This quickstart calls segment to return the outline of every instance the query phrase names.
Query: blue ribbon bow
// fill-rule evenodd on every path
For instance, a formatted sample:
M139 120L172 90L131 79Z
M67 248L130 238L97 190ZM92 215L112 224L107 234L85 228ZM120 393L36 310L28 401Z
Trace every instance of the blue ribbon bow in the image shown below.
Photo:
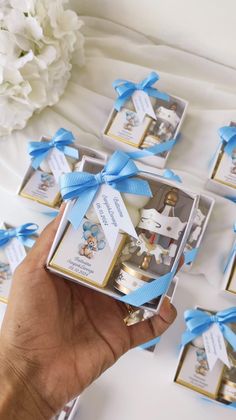
M30 142L28 148L28 152L32 159L32 167L37 170L44 159L46 159L49 153L54 147L68 156L78 160L79 156L78 150L68 146L74 143L74 137L72 132L68 131L61 127L55 134L50 141Z
M35 234L39 227L37 224L32 223L28 223L20 226L16 228L13 228L5 230L1 229L0 232L0 247L2 247L9 243L13 238L17 238L18 239L22 242L24 246L29 247L29 248L33 246L35 242L35 240L29 237Z
M229 255L228 260L227 258L226 264L224 268L224 272L226 272L233 259L235 258L236 254L236 241L235 241ZM234 233L236 233L236 221L233 227L233 229Z
M73 207L70 212L68 219L76 229L79 227L85 214L89 208L102 184L106 184L122 193L127 193L147 196L151 197L152 193L147 181L137 178L132 178L135 176L140 172L141 172L127 154L121 151L116 151L112 156L101 172L95 175L87 172L75 172L62 175L60 179L61 190L61 194L64 200L70 200L77 199Z
M226 143L224 150L230 156L232 156L233 150L236 149L236 126L223 126L225 127L221 127L218 131L219 134L221 139L221 142Z
M159 79L159 75L155 72L151 72L148 77L139 83L135 83L122 79L118 79L113 82L113 86L118 93L118 97L115 102L115 109L119 112L126 102L131 98L135 91L141 90L148 94L149 96L166 101L170 101L170 96L163 92L161 92L157 89L152 87Z
M236 322L236 306L231 308L218 312L214 315L210 315L204 311L196 309L197 310L189 310L185 311L184 317L186 322L187 328L185 332L182 337L182 344L184 346L208 330L214 323L218 324L225 338L231 345L236 352L236 335L230 328L227 324Z

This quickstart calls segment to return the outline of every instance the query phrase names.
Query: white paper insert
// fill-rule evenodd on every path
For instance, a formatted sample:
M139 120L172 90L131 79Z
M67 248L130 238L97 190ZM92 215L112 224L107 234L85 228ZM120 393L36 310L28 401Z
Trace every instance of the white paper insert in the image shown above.
M56 148L53 148L50 152L48 157L46 159L53 174L56 180L56 182L59 182L59 179L62 174L66 173L71 172L71 169L67 160L64 153Z
M117 238L120 230L129 234L137 239L137 235L134 227L121 195L118 191L109 186L110 185L103 184L93 202L93 206L98 216L100 222L104 231L105 235L111 249L113 250L117 241Z
M143 121L146 115L147 115L156 120L156 116L151 102L150 98L148 94L142 90L136 90L132 96L132 100L138 117L141 122Z
M222 361L226 366L230 367L230 364L226 348L225 340L223 335L218 324L214 323L204 334L203 332L203 340L207 358L208 362L209 368L211 371L213 369L217 361L218 360Z

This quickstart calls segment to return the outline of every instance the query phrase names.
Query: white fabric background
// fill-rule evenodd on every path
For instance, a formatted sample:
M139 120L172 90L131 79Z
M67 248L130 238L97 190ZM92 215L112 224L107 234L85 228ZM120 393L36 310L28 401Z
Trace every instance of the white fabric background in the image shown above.
M166 44L197 54L232 67L236 67L235 38L235 0L152 0L145 0L145 2L138 0L71 0L71 5L81 13L107 19L131 28L148 36L154 39L159 43Z
M12 224L18 224L30 221L40 223L41 228L48 222L50 218L29 209L26 201L22 201L14 195L29 162L26 151L27 141L40 139L41 135L51 135L60 127L71 129L81 143L101 148L100 133L113 104L115 94L111 86L113 80L118 77L138 81L147 75L150 70L157 70L161 77L159 88L168 92L189 100L190 104L187 117L182 130L182 139L171 155L168 166L176 171L188 186L198 191L202 190L207 176L209 161L219 141L216 132L218 127L236 118L236 71L192 53L185 52L161 43L157 44L145 36L110 21L92 17L84 17L86 64L83 69L78 68L76 56L72 76L65 93L58 104L33 117L25 129L0 140L0 218ZM81 419L118 420L141 420L147 412L149 419L171 419L173 415L173 405L169 401L179 402L184 399L185 391L171 384L171 380L177 360L176 348L183 328L182 319L183 310L198 304L215 309L231 306L234 299L219 293L218 289L222 281L222 264L231 247L233 239L232 227L235 217L235 204L216 196L217 203L200 253L192 274L181 274L181 285L177 293L175 302L179 310L179 320L166 335L159 346L158 356L155 360L148 354L133 352L124 357L119 364L107 373L85 393L84 404L82 399ZM186 403L178 406L175 412L185 420L196 419L207 410L208 420L216 420L216 414L222 410L210 405L203 405L202 401L194 395L186 395ZM120 2L120 10L116 2L109 2L117 6L109 9L122 21L119 16L122 12L125 2ZM220 49L208 45L208 56L216 60L212 54ZM132 19L136 29L143 30L137 23L136 8ZM223 412L231 419L235 414L228 410ZM214 284L215 288L211 287L200 273L204 274L208 281ZM128 369L130 370L130 381L126 381ZM109 6L102 1L92 6L104 5ZM96 414L94 406L102 410ZM131 13L127 2L127 14ZM199 32L203 32L199 21ZM152 27L146 22L146 29ZM217 40L217 34L214 27L214 33ZM232 13L228 13L229 20ZM130 1L129 6L135 3ZM164 13L165 7L160 10Z

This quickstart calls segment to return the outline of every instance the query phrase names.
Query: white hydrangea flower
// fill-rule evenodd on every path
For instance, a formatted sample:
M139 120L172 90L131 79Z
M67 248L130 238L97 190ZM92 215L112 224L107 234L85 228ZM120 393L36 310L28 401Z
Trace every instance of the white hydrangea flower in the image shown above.
M80 31L82 22L75 12L64 7L69 0L55 0L51 2L47 0L0 0L0 135L8 134L14 129L23 128L34 112L56 103L62 94L70 77L72 56L74 51L78 49L83 55L83 37Z

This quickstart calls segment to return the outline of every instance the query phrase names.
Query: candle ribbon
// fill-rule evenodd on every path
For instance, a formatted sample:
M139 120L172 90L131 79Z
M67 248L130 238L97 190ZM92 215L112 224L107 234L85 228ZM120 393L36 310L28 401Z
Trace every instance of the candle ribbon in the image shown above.
M236 241L235 241L231 250L228 258L226 262L226 264L224 268L224 272L226 272L230 265L233 259L235 258L236 254ZM236 221L233 227L234 234L235 233L236 233Z
M198 254L199 250L199 248L194 248L188 251L184 252L184 261L186 265L188 265L192 263L196 258Z
M232 196L231 195L223 197L225 198L235 203L236 203L236 196Z
M139 83L134 83L130 81L123 79L118 79L113 82L113 86L118 94L118 97L115 102L115 109L119 112L124 105L132 96L136 91L143 91L149 95L147 96L152 96L152 97L166 101L169 101L169 97L166 93L162 92L152 86L160 79L159 75L155 72L151 72L148 77L143 80Z
M218 312L214 315L210 315L206 312L198 309L185 311L184 317L187 326L187 330L185 332L182 337L182 344L184 346L207 331L215 322L219 327L224 337L231 345L236 352L236 335L230 328L227 324L236 322L236 307L231 308Z
M225 152L230 156L232 156L234 149L236 149L236 126L223 126L225 127L221 127L218 131L222 143L226 143L225 147L224 148Z
M132 152L129 152L128 155L129 155L131 159L141 159L146 158L163 153L172 150L172 149L179 139L180 139L181 133L179 133L176 137L176 138L171 139L159 144L146 148Z
M60 181L61 189L61 193L64 200L76 200L70 212L68 219L76 229L80 226L83 218L93 201L101 186L105 184L122 193L127 193L147 196L151 197L152 193L147 181L138 178L134 178L137 174L141 172L127 154L121 151L116 151L112 156L101 172L97 174L93 174L86 172L75 172L62 175Z
M79 158L79 154L77 149L68 146L74 143L74 137L72 132L68 131L61 127L55 134L50 141L30 142L28 148L28 152L32 159L32 168L37 169L43 161L45 159L48 157L50 151L55 148L62 152L66 155L72 158L77 159Z
M16 228L6 229L8 230L1 229L0 232L0 247L2 247L9 243L13 238L16 238L20 240L23 244L25 246L30 248L34 245L35 241L34 239L30 238L30 236L34 235L38 229L39 228L37 224L32 223L28 223L20 226Z

